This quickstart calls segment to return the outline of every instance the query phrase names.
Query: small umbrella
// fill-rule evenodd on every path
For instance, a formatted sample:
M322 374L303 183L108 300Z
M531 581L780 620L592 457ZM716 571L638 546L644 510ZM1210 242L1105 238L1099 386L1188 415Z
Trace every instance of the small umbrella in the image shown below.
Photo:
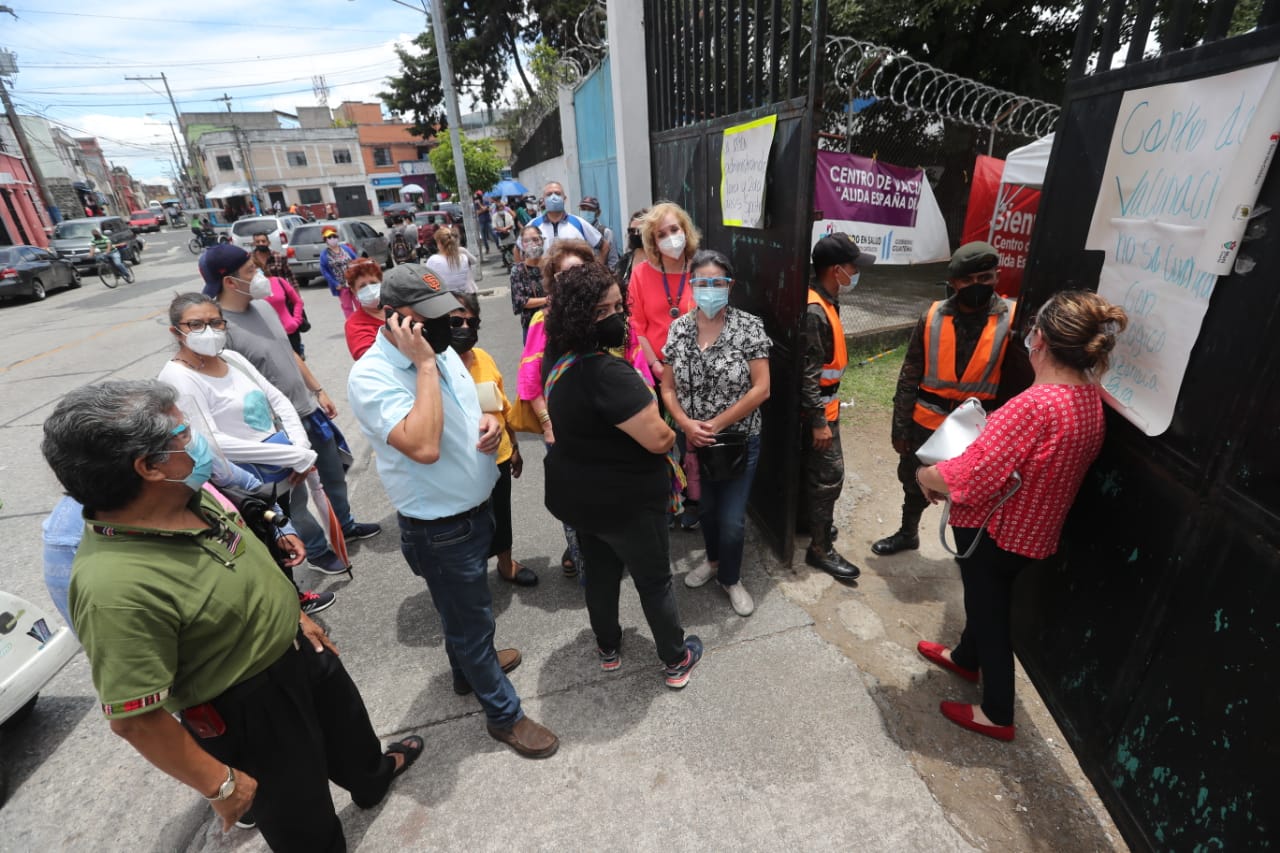
M306 476L308 492L315 505L316 514L322 525L330 548L342 561L350 574L351 565L341 523L338 519L316 470L312 469Z
M507 178L501 181L490 191L489 195L506 197L527 195L529 191L522 184L515 180Z
M399 192L401 196L414 195L420 195L425 194L425 190L420 186L412 184L408 184L400 188Z

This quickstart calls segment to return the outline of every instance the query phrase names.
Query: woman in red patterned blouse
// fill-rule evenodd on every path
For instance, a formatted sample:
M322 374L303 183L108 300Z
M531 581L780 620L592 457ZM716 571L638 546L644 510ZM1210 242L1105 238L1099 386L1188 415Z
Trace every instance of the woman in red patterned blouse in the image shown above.
M1041 309L1025 340L1036 382L991 415L981 436L960 457L918 470L917 478L931 502L949 496L953 504L951 519L958 549L963 553L978 536L981 540L970 557L960 560L967 623L955 650L924 640L917 646L922 656L972 682L983 681L983 704L941 703L942 714L960 726L1002 740L1014 739L1014 665L1010 634L1011 588L1018 572L1030 562L1050 556L1057 550L1062 526L1089 466L1099 453L1104 435L1104 419L1098 379L1105 371L1117 334L1127 325L1125 310L1086 290L1056 293ZM994 513L983 531L983 520L1009 488L1015 471L1023 482L1016 493Z

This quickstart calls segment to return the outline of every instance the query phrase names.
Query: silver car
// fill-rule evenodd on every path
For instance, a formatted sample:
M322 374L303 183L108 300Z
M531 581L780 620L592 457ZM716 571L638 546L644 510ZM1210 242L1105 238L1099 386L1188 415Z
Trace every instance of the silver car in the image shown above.
M331 220L322 222L302 224L293 232L287 254L290 267L299 285L304 285L314 278L323 278L320 266L320 256L325 247L322 231L329 228L336 228L343 243L351 245L355 250L358 257L367 257L377 262L385 270L392 266L388 239L364 222L357 220Z
M264 232L268 234L273 251L285 252L290 244L292 233L305 222L302 217L292 214L284 214L279 216L243 217L235 221L230 227L233 244L245 248L252 246L254 234Z

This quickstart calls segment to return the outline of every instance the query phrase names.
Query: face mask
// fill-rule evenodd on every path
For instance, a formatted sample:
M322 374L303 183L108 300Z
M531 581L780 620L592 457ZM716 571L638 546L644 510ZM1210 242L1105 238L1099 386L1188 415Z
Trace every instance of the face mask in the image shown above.
M674 259L680 258L686 245L686 238L683 232L678 232L660 240L658 244L661 253Z
M269 280L261 270L257 270L249 283L249 294L252 299L265 299L271 295L272 288Z
M367 308L376 308L380 302L380 282L375 282L360 289L357 294L357 299L361 305Z
M839 294L844 295L850 294L858 284L860 277L860 273L855 273L850 276L847 282L840 284L837 279Z
M634 250L643 249L643 239L639 231L633 230L628 230L629 245L630 249Z
M580 217L588 223L593 224L595 223L598 215L596 211L585 210L580 212Z
M469 351L475 346L478 340L478 330L466 326L451 329L451 345L455 351L461 354Z
M1033 337L1035 330L1034 326L1026 335L1024 338L1024 345L1029 354L1030 354L1033 348Z
M534 243L536 244L531 244L522 249L526 258L533 259L540 258L543 254L544 246L540 243Z
M565 201L563 196L554 193L546 197L545 202L545 209L549 212L563 212L565 208Z
M621 347L626 342L627 334L626 320L622 313L615 313L604 319L597 322L596 327L597 341L600 347L610 349Z
M978 308L987 305L994 291L994 286L983 284L970 284L957 292L956 298L958 303L969 308Z
M186 333L186 343L189 349L201 356L212 357L216 356L225 348L227 335L226 331L212 328L208 326L198 332Z
M326 243L330 246L335 246L339 245L340 239L336 236L331 236L326 238Z
M214 453L201 433L193 433L190 441L184 451L193 461L192 471L181 481L166 478L165 482L180 482L192 490L197 492L209 479L213 469Z
M698 307L707 318L712 318L725 308L729 300L729 288L696 287L691 290L694 301Z
M435 353L440 354L450 347L453 337L449 314L442 317L426 320L422 328L424 337L432 348Z

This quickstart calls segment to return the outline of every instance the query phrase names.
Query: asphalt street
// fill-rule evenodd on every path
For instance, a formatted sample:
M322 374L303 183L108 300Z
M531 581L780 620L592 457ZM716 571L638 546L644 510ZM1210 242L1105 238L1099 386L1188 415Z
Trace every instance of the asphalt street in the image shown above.
M499 645L521 647L525 661L511 676L529 714L560 734L562 749L546 762L521 759L488 737L475 699L453 695L438 620L423 582L410 574L399 553L395 520L357 426L344 405L349 364L339 306L322 286L303 292L314 328L305 338L309 363L334 398L358 459L349 476L357 518L384 524L385 533L354 548L354 580L300 571L299 582L338 593L336 606L320 615L363 694L380 737L422 733L427 751L379 807L364 812L334 788L351 850L969 850L894 740L852 662L819 636L808 614L779 591L762 550L750 544L743 580L758 602L754 616L739 619L715 584L691 591L677 580L676 591L686 629L701 636L708 650L685 691L667 690L633 588L623 586L623 667L617 674L600 671L579 587L560 575L561 527L542 506L541 442L525 436L526 469L514 490L516 556L542 576L538 587L518 589L491 575ZM87 278L82 289L53 293L43 302L0 305L0 587L50 608L41 577L40 524L61 493L38 451L42 422L66 390L103 379L154 377L172 351L165 313L171 295L201 286L184 230L151 236L134 284L110 290ZM87 664L81 654L44 691L31 719L0 741L0 850L265 850L255 831L220 832L201 797L153 768L111 733L97 710ZM500 267L486 266L480 340L513 384L521 339ZM679 576L701 559L700 536L674 532L672 559Z

